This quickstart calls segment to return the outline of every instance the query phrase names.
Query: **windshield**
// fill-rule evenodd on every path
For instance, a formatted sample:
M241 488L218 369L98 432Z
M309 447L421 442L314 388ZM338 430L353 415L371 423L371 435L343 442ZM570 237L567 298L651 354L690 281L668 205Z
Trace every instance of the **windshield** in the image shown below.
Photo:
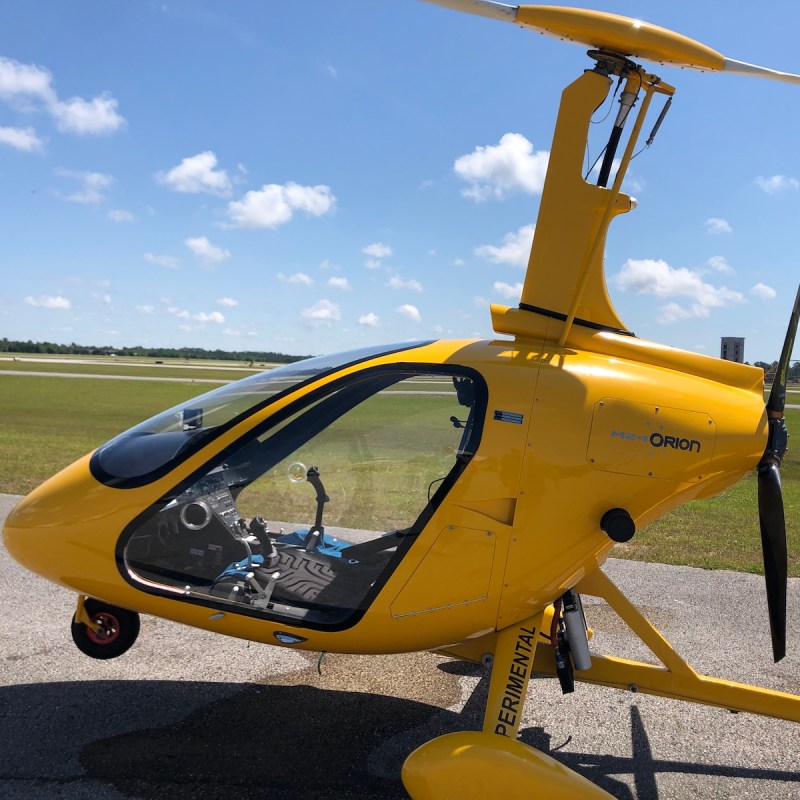
M245 417L257 411L300 385L341 368L376 357L423 346L430 342L414 342L401 345L375 346L303 360L257 374L213 390L167 410L137 425L101 446L91 458L90 468L95 478L101 482L117 488L131 488L143 485L164 475L177 464Z

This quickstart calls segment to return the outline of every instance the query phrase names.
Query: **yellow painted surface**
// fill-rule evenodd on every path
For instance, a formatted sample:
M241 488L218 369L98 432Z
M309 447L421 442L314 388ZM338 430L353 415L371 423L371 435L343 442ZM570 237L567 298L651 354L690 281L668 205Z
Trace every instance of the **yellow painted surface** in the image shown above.
M603 271L603 245L606 233L600 226L611 190L586 183L581 173L591 115L606 97L612 82L608 77L590 71L585 73L565 90L551 150L548 172L543 190L530 258L520 302L565 315L569 313L575 287L583 278L583 271L587 270L586 285L576 313L577 317L616 329L626 329L617 315L608 296ZM631 209L630 198L619 193L611 218ZM591 259L586 263L596 238L600 239Z
M532 675L535 652L542 642L543 627L545 618L552 620L552 613L548 614L544 609L535 615L499 632L495 640L488 695L483 726L484 732L515 740L518 734L529 681Z
M535 798L551 798L561 800L609 800L610 795L556 760L518 741L488 733L469 731L447 734L422 745L407 758L403 766L402 777L406 789L413 800L486 800L493 797L508 800L531 800Z
M493 532L448 525L441 532L408 581L391 604L391 612L394 617L419 614L471 603L484 602L488 599L491 575L495 552L496 538ZM450 576L450 580L442 580L446 576Z
M595 403L586 458L594 469L624 475L696 482L713 469L716 427L711 417L702 412L607 397ZM689 462L693 468L687 472Z
M711 70L722 70L725 59L721 54L709 47L680 34L644 21L606 12L553 6L523 5L517 10L516 21L521 25L552 36L599 49L603 49L660 63Z

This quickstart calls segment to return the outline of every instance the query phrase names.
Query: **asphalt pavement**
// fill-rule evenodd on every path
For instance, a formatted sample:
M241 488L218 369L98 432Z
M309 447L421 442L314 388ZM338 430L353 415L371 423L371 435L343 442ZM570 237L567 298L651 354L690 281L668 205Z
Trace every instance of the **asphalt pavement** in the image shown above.
M480 668L427 653L377 657L326 655L318 672L318 656L218 636L154 618L143 618L140 639L125 656L106 662L90 660L74 647L69 631L74 595L22 570L0 546L0 796L5 800L229 800L322 800L348 798L383 800L407 797L398 778L402 761L416 746L442 733L481 726L487 682ZM521 738L592 780L620 800L800 798L800 725L578 683L575 694L562 696L554 679L535 679L531 685L521 728ZM778 665L772 664L762 577L612 560L605 570L699 672L791 692L800 692L800 580L789 581L789 655ZM597 650L637 658L647 654L608 608L591 601L586 607ZM0 495L0 520L16 500Z

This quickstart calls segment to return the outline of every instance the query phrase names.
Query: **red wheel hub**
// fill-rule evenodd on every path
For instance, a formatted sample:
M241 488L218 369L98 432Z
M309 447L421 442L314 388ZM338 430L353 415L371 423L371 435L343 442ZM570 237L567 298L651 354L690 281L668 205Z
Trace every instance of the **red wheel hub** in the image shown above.
M113 615L107 612L99 612L92 616L92 621L100 626L100 631L95 631L87 626L86 632L88 637L93 643L101 645L108 645L117 639L120 634L120 624L118 619Z

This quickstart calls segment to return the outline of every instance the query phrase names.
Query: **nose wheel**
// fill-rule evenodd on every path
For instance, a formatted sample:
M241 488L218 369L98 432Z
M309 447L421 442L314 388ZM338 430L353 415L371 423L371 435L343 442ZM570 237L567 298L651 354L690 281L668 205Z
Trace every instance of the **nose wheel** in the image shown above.
M76 645L84 654L97 659L109 659L122 655L132 646L138 636L140 625L138 613L107 604L97 600L80 597L78 601L78 607L72 621L71 628L72 637Z

